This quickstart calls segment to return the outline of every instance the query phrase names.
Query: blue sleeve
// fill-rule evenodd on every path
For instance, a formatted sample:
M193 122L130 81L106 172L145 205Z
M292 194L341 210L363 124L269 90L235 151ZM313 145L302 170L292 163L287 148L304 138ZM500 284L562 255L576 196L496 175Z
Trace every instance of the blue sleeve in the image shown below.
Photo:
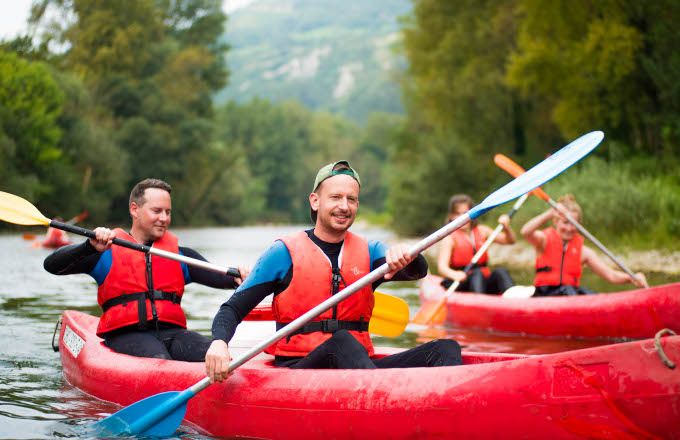
M292 264L292 260L289 252L283 241L277 240L258 260L250 273L246 279L238 288L235 292L235 295L254 286L270 283L283 280L287 274Z
M246 315L266 297L276 291L285 288L284 281L291 271L292 261L289 251L281 241L276 241L258 260L253 269L244 282L234 293L227 302L223 303L213 320L212 329L213 338L229 342L233 336L237 326Z
M102 284L107 276L111 268L112 262L112 251L109 249L102 253L97 263L94 268L89 274L90 276L94 278L98 285Z
M384 263L384 258L386 257L387 245L382 242L375 240L370 240L368 244L369 250L371 270L373 270L376 268L375 264L377 260L383 259L383 260L380 264Z
M183 262L180 262L181 267L185 284L190 284L192 281L189 271L189 268L187 264ZM181 249L181 247L178 252L181 255L185 255Z

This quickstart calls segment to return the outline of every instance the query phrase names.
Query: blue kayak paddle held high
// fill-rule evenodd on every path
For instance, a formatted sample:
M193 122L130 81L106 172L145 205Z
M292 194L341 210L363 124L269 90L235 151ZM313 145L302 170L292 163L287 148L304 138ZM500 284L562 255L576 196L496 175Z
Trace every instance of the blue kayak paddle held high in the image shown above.
M480 204L414 245L409 251L410 255L415 256L457 229L495 207L513 200L552 179L587 155L602 141L604 134L599 130L580 137L518 177L486 197ZM132 404L93 425L94 432L99 436L134 435L165 437L172 435L180 425L185 413L188 400L210 385L210 379L206 377L183 391L169 391L152 396ZM385 263L336 294L318 305L277 331L271 336L232 361L229 367L229 373L262 352L271 344L291 334L320 314L347 298L367 285L376 281L389 272L389 266Z

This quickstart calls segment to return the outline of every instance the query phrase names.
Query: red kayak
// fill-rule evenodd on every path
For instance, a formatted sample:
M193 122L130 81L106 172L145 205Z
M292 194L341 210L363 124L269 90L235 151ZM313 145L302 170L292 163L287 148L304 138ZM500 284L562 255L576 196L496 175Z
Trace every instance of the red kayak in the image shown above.
M308 439L329 438L357 439L374 438L486 438L566 439L583 438L680 438L680 370L667 367L662 361L661 354L680 363L680 335L660 339L661 348L657 350L652 339L555 354L529 357L520 355L464 353L464 365L452 367L368 370L295 370L272 367L272 356L261 354L237 369L225 383L212 385L189 401L185 421L207 435L234 438ZM133 357L111 352L95 334L97 318L80 312L67 311L63 314L59 343L64 376L68 382L90 395L124 406L160 392L185 389L204 377L204 364ZM378 349L383 354L396 350Z
M668 328L680 333L680 282L650 288L595 295L551 297L505 298L499 296L471 293L454 293L447 302L447 322L455 327L544 336L562 336L596 338L652 338L659 329ZM429 275L420 284L421 301L441 299L445 290L440 284L442 277Z

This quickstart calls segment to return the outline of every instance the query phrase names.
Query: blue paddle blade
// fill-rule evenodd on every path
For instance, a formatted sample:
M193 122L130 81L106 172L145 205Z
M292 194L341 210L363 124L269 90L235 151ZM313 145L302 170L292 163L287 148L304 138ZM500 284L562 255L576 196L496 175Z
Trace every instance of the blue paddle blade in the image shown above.
M491 194L479 204L468 212L471 219L478 217L496 206L506 203L534 189L555 177L584 157L600 144L605 135L600 131L594 131L580 137L567 145L523 174Z
M180 425L185 415L187 399L179 398L184 392L174 391L157 394L137 402L92 425L93 434L99 437L106 437L124 435L136 435L158 437L168 437L174 434Z

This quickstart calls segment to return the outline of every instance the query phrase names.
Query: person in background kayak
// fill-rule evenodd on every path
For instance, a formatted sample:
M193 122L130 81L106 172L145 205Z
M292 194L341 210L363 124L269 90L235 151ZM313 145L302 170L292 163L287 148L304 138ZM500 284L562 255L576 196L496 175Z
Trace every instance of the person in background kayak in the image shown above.
M47 231L44 239L40 242L40 246L47 248L57 248L71 244L67 234L63 231L57 228L49 227ZM61 222L64 222L63 218L59 217L55 217L54 220Z
M193 282L216 288L233 289L241 283L241 279L119 246L111 246L114 237L143 244L205 261L204 257L193 249L179 246L177 237L167 230L171 222L171 186L160 179L145 179L135 185L130 194L129 207L132 223L129 233L119 228L112 230L103 227L95 228L96 238L59 249L45 259L44 268L55 275L88 274L98 283L98 302L103 311L96 334L103 338L106 345L117 352L135 356L199 362L203 360L212 339L186 329L186 318L180 304L185 284ZM241 277L247 277L247 267L239 267Z
M272 306L277 327L279 329L386 262L391 270L385 277L367 286L316 318L291 336L282 339L268 348L267 352L275 356L274 364L281 367L298 368L335 368L356 369L456 365L461 363L460 345L452 340L436 340L401 353L378 359L370 358L374 353L368 328L374 303L373 291L384 281L415 280L424 277L427 272L427 262L421 254L414 259L409 255L407 246L401 244L388 248L381 242L369 241L349 231L359 207L360 177L347 161L339 161L325 166L318 171L309 200L314 228L278 239L260 258L254 267L251 275L220 308L214 319L212 328L214 340L206 356L206 372L213 382L224 380L231 360L228 345L238 325L247 314L268 295L274 294Z
M442 286L448 289L455 280L461 282L457 291L463 291L494 294L501 294L514 285L513 280L506 269L499 267L491 271L488 265L488 254L485 252L473 267L466 272L465 267L470 264L477 250L481 248L493 231L490 227L480 224L473 220L443 239L441 243L438 258L438 274L443 277ZM457 194L450 198L447 221L450 222L474 207L474 203L471 197L465 194ZM500 244L514 244L516 240L515 234L510 226L510 217L504 214L499 217L498 222L504 227L493 242Z
M632 279L628 274L610 267L603 262L592 249L585 245L583 237L579 234L575 226L556 210L552 208L531 219L522 227L521 234L535 249L537 254L536 263L536 273L534 283L536 290L535 296L551 296L589 294L594 293L580 284L583 264L588 266L599 276L611 283L619 284L632 283L639 287L648 287L645 275L640 272L636 273L636 279ZM572 194L567 194L557 200L570 214L577 222L582 223L582 210ZM553 226L540 230L539 228L552 219Z

